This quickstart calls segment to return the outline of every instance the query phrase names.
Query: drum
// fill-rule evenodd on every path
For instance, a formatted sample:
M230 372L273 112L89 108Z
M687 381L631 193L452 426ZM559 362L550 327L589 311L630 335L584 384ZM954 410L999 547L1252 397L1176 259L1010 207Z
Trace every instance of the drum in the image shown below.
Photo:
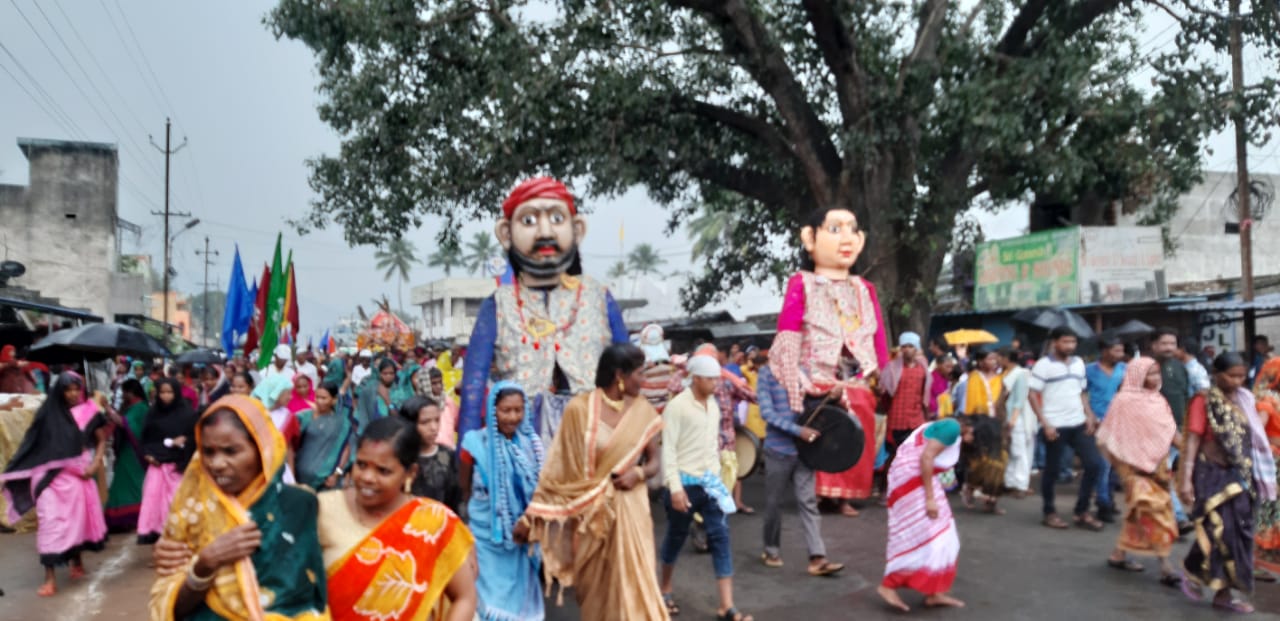
M820 432L820 436L815 442L804 442L797 438L796 445L800 461L813 470L828 473L841 473L853 467L859 461L865 448L865 435L860 422L841 406L821 400L805 399L806 414L796 421Z
M751 475L758 468L762 453L762 443L760 438L744 426L737 426L734 448L738 464L738 480L744 479Z

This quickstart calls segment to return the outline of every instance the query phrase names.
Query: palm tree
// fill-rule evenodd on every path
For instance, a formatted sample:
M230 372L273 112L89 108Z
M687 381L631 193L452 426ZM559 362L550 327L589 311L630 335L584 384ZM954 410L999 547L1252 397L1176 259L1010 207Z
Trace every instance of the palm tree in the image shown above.
M711 211L704 207L701 215L689 222L689 239L693 240L693 253L692 260L709 257L719 250L721 245L727 243L733 234L733 218L729 211Z
M650 275L660 273L658 268L666 264L666 259L659 255L651 245L644 243L636 246L629 254L627 258L629 271L634 275Z
M462 258L465 268L473 275L483 270L490 259L499 253L500 247L489 233L484 230L476 233L466 246L466 251Z
M620 260L612 266L607 273L608 278L612 281L616 283L620 281L628 275L630 270L625 262Z
M441 268L447 277L451 275L452 269L463 267L464 263L461 250L456 244L447 244L439 246L436 250L428 256L426 264L428 267Z
M411 266L417 262L415 255L416 250L412 242L406 241L401 237L390 242L385 249L379 249L375 254L378 269L385 270L384 281L388 281L398 274L397 289L398 304L403 310L402 297L402 284L408 280Z

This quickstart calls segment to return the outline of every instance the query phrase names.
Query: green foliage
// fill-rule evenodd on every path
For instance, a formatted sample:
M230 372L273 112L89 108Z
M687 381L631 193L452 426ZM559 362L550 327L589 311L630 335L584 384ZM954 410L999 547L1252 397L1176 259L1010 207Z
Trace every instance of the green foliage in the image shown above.
M398 308L403 308L401 291L403 282L408 282L411 266L418 261L415 256L416 249L413 243L398 237L388 242L385 248L378 250L375 254L377 269L384 270L384 281L397 277Z
M638 276L651 275L659 273L659 268L667 263L666 259L659 255L650 244L643 243L636 246L627 256L627 270L633 275Z
M461 268L464 266L464 262L461 251L455 239L440 244L437 249L428 256L426 264L430 267L442 269L446 276L450 276L453 269Z
M480 231L475 234L466 246L465 253L462 258L465 267L470 274L477 275L483 271L490 259L500 254L501 248L491 234L485 231Z
M1231 109L1247 115L1255 139L1275 121L1277 87L1271 76L1251 84L1240 102L1231 98L1222 62L1227 24L1210 0L973 0L801 0L769 3L737 0L635 0L607 3L560 0L543 3L457 0L281 0L266 21L278 36L299 40L315 52L321 82L319 116L342 136L341 151L310 161L317 200L300 228L339 224L352 244L392 240L430 214L445 217L439 241L456 245L459 222L489 218L517 178L540 172L571 180L584 203L640 185L668 211L670 229L703 215L733 222L697 248L707 266L680 296L691 310L720 299L746 282L779 281L796 266L795 234L805 213L817 205L849 205L870 235L859 269L879 284L889 317L921 328L957 217L974 204L994 209L1029 200L1108 203L1145 218L1168 217L1160 208L1197 181L1204 137L1225 127ZM1278 30L1275 3L1255 3L1244 27L1249 45L1274 63ZM1167 9L1178 14L1176 46L1147 50L1133 36L1144 17Z

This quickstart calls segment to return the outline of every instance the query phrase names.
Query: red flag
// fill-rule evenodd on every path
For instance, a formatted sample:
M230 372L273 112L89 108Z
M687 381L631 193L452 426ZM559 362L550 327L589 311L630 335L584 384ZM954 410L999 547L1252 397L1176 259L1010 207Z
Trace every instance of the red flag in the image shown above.
M292 263L291 250L290 252L287 270L287 282L284 312L283 311L284 322L288 327L291 342L296 342L296 338L299 331L299 311L294 267Z
M259 341L263 331L265 319L265 309L270 279L270 268L264 263L264 268L258 289L254 307L254 312L246 338L245 348L244 352L246 356L258 347Z

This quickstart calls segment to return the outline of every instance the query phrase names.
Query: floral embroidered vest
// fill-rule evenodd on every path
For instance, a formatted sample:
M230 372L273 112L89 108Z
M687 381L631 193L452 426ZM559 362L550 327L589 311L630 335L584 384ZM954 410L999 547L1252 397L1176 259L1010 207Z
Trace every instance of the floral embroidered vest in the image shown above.
M839 378L839 366L842 350L847 348L860 365L860 374L864 376L878 370L878 359L875 346L875 336L879 327L879 310L874 304L867 286L860 277L850 277L847 281L835 282L810 272L802 272L805 300L803 340L801 344L800 365L814 383L831 383Z
M494 360L495 378L516 381L531 394L554 391L554 372L557 365L565 377L573 394L590 391L595 385L595 375L601 353L612 341L607 308L607 287L588 277L566 277L560 286L550 290L519 288L519 294L523 300L523 310L517 303L514 285L502 285L494 293L497 323L497 335Z

